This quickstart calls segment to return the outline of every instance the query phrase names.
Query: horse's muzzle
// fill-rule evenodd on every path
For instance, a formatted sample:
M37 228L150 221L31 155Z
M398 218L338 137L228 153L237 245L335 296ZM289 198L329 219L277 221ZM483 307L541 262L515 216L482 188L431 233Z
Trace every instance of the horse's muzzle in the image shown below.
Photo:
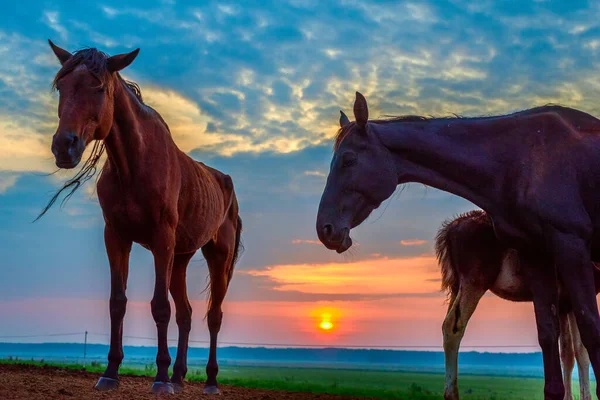
M330 223L327 223L317 228L317 231L319 239L328 249L333 250L340 254L344 252L352 246L352 240L350 237L350 229L346 227L338 230Z
M61 133L54 136L51 150L55 157L55 162L57 167L67 169L75 168L79 163L85 148L84 142L73 132L68 132L66 133Z

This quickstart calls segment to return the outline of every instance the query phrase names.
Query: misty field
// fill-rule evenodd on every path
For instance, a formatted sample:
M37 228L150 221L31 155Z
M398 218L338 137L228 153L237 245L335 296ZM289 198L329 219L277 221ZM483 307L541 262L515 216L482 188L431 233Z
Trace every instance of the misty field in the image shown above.
M286 367L221 366L219 374L219 381L224 384L248 388L273 389L295 392L323 393L389 399L419 400L424 399L441 399L443 392L443 375L438 373L419 373L395 371L354 370L346 369ZM543 381L539 378L525 378L497 376L462 375L460 381L461 399L494 400L543 399ZM155 364L148 364L144 366L125 366L121 368L122 375L155 376ZM1 364L12 364L21 363L58 366L73 370L80 370L84 367L79 364L67 364L6 360L1 360ZM202 382L206 377L202 368L191 367L187 377L191 382ZM104 371L104 366L95 362L86 366L85 371L100 373ZM578 399L578 388L575 384L575 398Z

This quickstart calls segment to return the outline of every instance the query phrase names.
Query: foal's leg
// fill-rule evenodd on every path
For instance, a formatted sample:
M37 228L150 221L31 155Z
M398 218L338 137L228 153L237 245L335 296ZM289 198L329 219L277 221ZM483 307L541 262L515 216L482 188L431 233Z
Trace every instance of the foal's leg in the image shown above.
M228 288L229 280L229 272L232 267L236 236L236 223L228 220L220 227L216 241L211 241L202 248L202 252L207 261L210 275L210 298L209 309L207 315L207 319L210 335L210 346L208 363L206 367L207 379L204 390L205 394L219 394L218 384L217 383L218 365L216 356L217 342L217 337L220 330L223 315L221 307Z
M523 264L523 269L527 276L533 296L534 308L538 334L538 341L542 350L545 382L544 395L544 400L563 400L565 393L562 377L558 344L560 329L558 317L558 286L555 267L538 253L523 252L522 259L527 262Z
M589 356L581 340L574 313L569 313L568 315L573 343L574 351L577 362L580 388L580 400L592 400L589 377L590 361Z
M156 360L157 368L157 372L152 389L152 393L174 393L174 388L168 376L168 370L171 362L171 358L169 354L167 337L168 331L168 326L171 314L170 305L168 295L174 258L175 236L174 229L166 228L158 228L151 247L155 263L155 285L153 297L151 301L151 311L157 327L158 349Z
M446 369L444 400L459 400L457 379L458 375L458 355L460 344L465 332L467 324L469 320L476 308L480 299L487 290L484 288L480 288L467 285L461 282L460 288L458 294L454 300L450 305L448 312L442 326L445 358L445 371Z
M561 280L569 294L580 335L583 343L588 352L595 376L600 379L600 316L598 312L594 277L593 273L594 269L590 259L590 249L584 240L577 236L566 234L557 231L552 233L552 241L551 246L555 259L555 264L558 269ZM596 386L596 397L600 396L600 385Z
M118 386L118 370L124 356L122 347L123 321L126 310L126 288L128 273L129 256L132 244L132 242L119 239L113 230L109 227L105 226L104 236L105 238L105 245L110 265L111 283L110 304L109 302L111 324L110 337L110 349L108 355L108 364L104 373L95 386L96 389L103 391L114 389Z
M174 301L176 310L176 321L179 329L179 333L177 354L173 369L172 382L177 393L183 389L183 381L187 372L187 356L189 335L191 328L191 323L192 309L187 296L186 279L186 272L188 264L195 252L175 255L171 279L170 288L171 295Z
M562 362L563 374L563 383L565 387L565 393L564 400L573 400L572 389L572 375L575 359L573 344L573 339L570 328L568 314L566 313L559 313L560 329L559 345L560 353L560 357Z

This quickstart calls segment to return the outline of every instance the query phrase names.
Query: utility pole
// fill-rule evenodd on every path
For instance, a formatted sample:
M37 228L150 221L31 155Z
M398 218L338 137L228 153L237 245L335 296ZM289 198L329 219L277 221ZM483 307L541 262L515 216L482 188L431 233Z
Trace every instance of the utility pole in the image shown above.
M84 353L83 357L84 359L83 363L84 367L86 366L86 362L87 348L87 341L88 331L85 331L84 348Z

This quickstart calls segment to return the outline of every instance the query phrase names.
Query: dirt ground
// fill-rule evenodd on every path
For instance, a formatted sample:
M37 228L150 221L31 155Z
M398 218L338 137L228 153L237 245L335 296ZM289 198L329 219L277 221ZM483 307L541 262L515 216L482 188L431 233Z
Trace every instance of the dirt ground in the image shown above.
M145 399L156 400L157 396L150 392L152 379L147 377L122 376L120 386L116 391L108 393L101 393L92 389L100 374L86 372L66 370L54 367L41 367L22 365L0 365L0 400L91 399L105 399L109 400L124 399L140 400ZM222 396L208 396L203 394L203 386L199 383L187 383L183 393L167 396L160 396L178 400L199 399L204 398L240 400L252 399L269 400L295 400L308 399L331 400L352 399L347 397L320 394L294 393L282 391L251 389L220 385Z

